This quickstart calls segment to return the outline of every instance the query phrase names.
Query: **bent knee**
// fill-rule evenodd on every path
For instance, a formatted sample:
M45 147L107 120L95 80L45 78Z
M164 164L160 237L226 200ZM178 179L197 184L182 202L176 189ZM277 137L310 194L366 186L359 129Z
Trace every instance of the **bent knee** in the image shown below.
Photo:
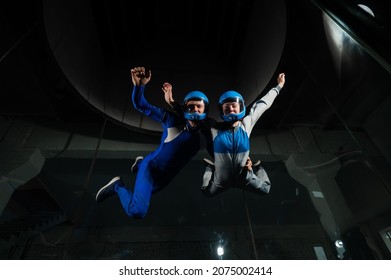
M135 212L131 212L130 211L129 216L136 219L140 219L144 218L147 212L148 211L137 211Z
M271 185L270 183L266 183L268 184L264 184L260 189L264 194L268 194L270 193Z
M136 208L132 208L128 210L127 213L128 216L136 219L141 219L145 217L147 213L147 209Z
M202 192L204 196L208 198L212 197L216 195L216 193L211 191L210 189L206 188L201 190L203 191Z

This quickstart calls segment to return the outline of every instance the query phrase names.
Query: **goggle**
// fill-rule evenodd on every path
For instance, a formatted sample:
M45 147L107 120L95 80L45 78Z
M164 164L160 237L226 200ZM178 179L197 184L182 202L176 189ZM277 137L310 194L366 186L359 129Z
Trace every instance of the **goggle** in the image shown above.
M229 110L230 108L237 109L235 108L240 107L240 103L236 102L228 102L223 104L222 105L222 109L225 110Z
M201 99L201 103L197 104L186 104L185 107L185 111L187 112L191 112L195 110L195 108L198 108L202 106L203 103L204 105L204 103Z

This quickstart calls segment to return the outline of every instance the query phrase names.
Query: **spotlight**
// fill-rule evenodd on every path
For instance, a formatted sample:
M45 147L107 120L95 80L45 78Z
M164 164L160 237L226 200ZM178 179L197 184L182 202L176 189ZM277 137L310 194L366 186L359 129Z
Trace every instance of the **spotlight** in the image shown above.
M220 245L217 247L217 255L220 257L224 255L224 247Z
M339 240L336 240L335 242L335 246L338 248L343 248L344 246L343 241Z

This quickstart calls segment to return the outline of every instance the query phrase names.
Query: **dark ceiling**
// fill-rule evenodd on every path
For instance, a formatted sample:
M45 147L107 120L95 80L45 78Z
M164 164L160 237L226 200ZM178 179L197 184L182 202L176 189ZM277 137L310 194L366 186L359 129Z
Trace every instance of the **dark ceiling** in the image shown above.
M327 128L347 126L358 129L389 93L390 48L389 25L383 1L364 1L376 14L375 19L361 10L354 1L323 1L319 0L275 1L236 0L224 1L199 0L178 2L157 0L153 1L40 1L34 0L21 5L15 2L1 3L0 16L2 36L1 53L1 116L9 118L20 117L49 122L101 122L103 118L145 132L158 130L157 126L141 118L128 101L131 89L129 70L135 66L145 66L153 70L150 102L164 107L162 96L155 97L160 91L160 84L166 80L172 82L179 100L192 86L204 90L212 97L226 89L237 88L242 91L250 104L256 97L252 92L263 93L276 83L276 77L279 72L285 72L287 76L286 86L274 105L263 117L257 128L271 129L304 126ZM341 41L333 44L331 27L327 25L323 12L346 29Z
M222 64L221 68L232 71L237 65L243 42L245 38L247 29L254 4L254 0L231 1L210 1L206 0L196 1L153 1L92 1L91 6L93 17L96 23L100 42L102 46L105 61L107 65L123 60L128 61L134 58L134 53L147 53L155 58L155 52L159 52L163 55L173 52L183 52L193 49L197 50L202 56L206 57L216 64ZM148 64L154 62L148 60ZM164 69L164 65L159 67Z

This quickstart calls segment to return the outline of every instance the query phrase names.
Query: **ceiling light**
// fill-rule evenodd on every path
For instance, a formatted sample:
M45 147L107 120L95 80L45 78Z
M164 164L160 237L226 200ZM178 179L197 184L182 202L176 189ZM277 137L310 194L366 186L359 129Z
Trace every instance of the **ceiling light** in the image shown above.
M359 7L373 17L375 17L375 16L372 10L367 6L362 4L358 4Z
M343 241L339 240L336 240L335 242L335 246L338 248L343 248L344 246Z
M223 255L224 255L224 250L223 246L218 246L217 249L217 254L219 257Z

